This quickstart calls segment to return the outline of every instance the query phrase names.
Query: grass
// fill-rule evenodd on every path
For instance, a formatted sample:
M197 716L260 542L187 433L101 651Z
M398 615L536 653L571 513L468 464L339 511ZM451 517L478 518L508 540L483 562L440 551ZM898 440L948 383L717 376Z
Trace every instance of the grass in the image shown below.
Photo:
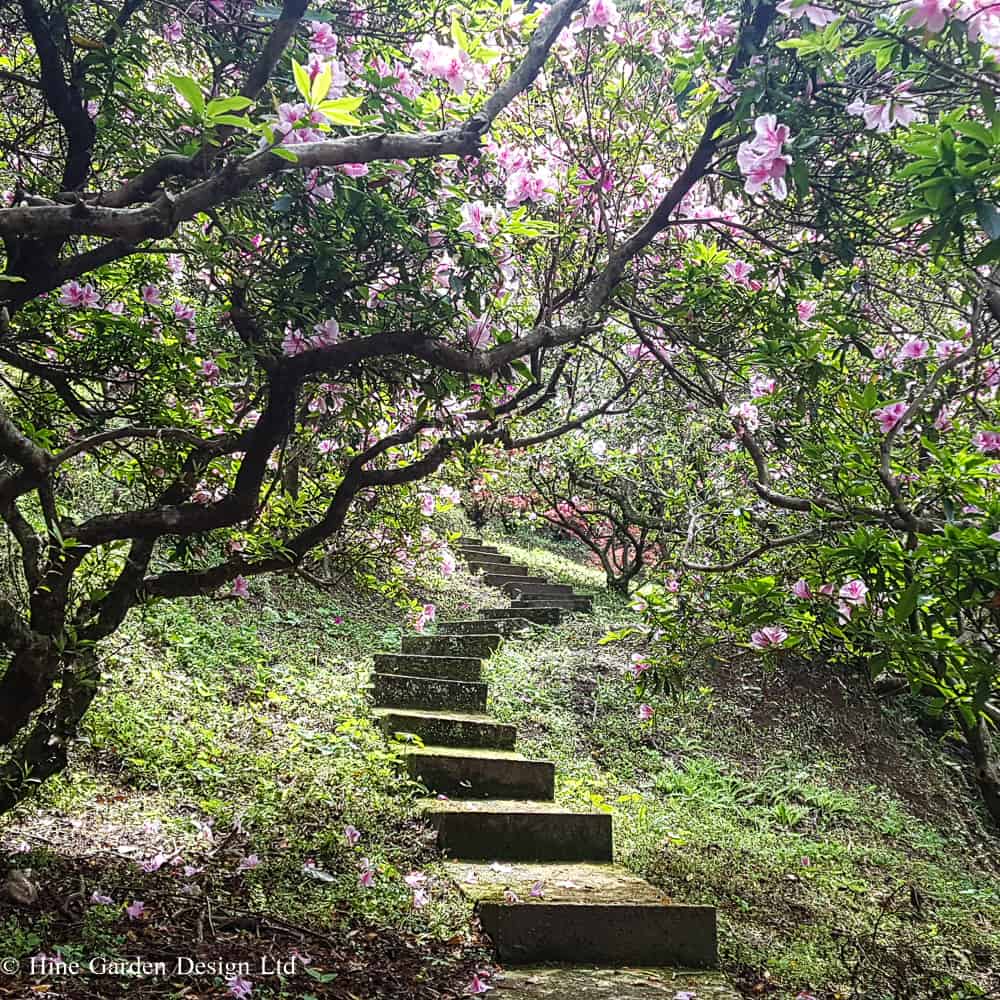
M254 997L457 996L484 955L466 906L446 878L413 804L420 790L404 778L397 749L386 744L372 723L364 686L374 651L396 648L403 623L397 610L347 592L325 596L287 579L255 583L251 600L197 600L159 604L132 620L106 655L106 685L90 713L70 770L0 825L0 843L41 881L44 899L30 909L0 906L0 939L11 953L127 954L189 949L212 919L229 955L261 948L308 950L314 960L307 980L255 980ZM984 830L960 773L901 712L885 713L823 668L786 663L770 674L753 658L690 665L680 694L656 700L654 722L638 723L634 693L621 673L632 648L598 643L609 627L630 620L628 605L603 590L603 575L562 542L535 546L520 537L495 539L500 548L536 572L594 595L595 611L504 645L485 667L495 715L520 727L520 750L557 761L558 799L613 812L618 859L680 901L717 904L724 966L754 994L923 998L972 998L995 986L1000 947L997 841ZM462 574L420 587L414 598L437 604L440 617L470 617L473 608L496 602L496 594ZM431 903L418 910L401 876L417 868L427 874ZM160 852L204 871L188 879L172 861L153 873L139 867ZM357 887L363 856L379 870L374 889ZM225 995L225 979L211 975L198 983L208 997ZM145 899L148 915L137 924L124 916L123 905ZM118 996L109 980L73 996ZM85 904L96 889L115 900L111 906ZM347 823L362 833L357 847L344 838ZM122 997L138 987L122 980Z

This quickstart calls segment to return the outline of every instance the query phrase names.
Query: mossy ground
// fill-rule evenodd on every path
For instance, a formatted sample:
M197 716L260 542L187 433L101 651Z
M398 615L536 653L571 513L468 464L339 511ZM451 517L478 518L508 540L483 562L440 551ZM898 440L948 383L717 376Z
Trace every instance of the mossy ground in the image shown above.
M0 851L12 867L31 868L43 892L31 907L0 904L0 950L16 956L60 950L64 955L181 953L223 941L230 954L301 951L313 957L312 973L284 983L275 978L255 980L253 997L457 997L484 956L466 905L451 885L417 816L419 793L374 725L363 687L374 651L397 649L403 618L396 609L348 594L327 596L287 579L255 583L250 601L202 600L159 604L133 620L106 653L107 677L68 772L0 825ZM854 683L822 667L784 663L769 671L754 657L691 665L682 696L657 699L654 723L640 725L623 669L631 649L597 643L609 626L629 620L629 608L601 590L602 576L564 547L513 546L500 539L499 546L538 573L595 594L595 612L505 643L485 668L496 717L519 726L519 751L556 760L559 801L614 812L617 859L682 902L718 904L724 964L750 991L780 996L854 994L867 999L976 996L997 986L1000 951L999 843L983 826L962 767L897 708L886 708L853 690ZM413 596L437 603L441 617L468 618L497 596L462 574ZM181 995L193 982L146 983L84 980L65 996ZM428 874L431 903L417 910L402 875L417 868ZM137 864L160 853L207 870L187 880L172 862L149 874ZM379 866L374 889L360 891L357 879L362 856ZM206 975L195 982L199 996L224 996L225 978ZM121 908L138 897L147 903L145 919L131 922ZM361 832L361 844L350 848L342 832L349 822ZM89 904L94 889L115 900L113 907ZM251 854L260 865L238 871Z

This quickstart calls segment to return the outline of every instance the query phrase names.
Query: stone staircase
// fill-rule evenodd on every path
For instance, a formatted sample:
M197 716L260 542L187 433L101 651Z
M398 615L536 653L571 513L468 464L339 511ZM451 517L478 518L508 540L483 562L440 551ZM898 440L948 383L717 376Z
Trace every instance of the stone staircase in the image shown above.
M437 833L438 845L448 858L447 868L464 893L474 902L482 925L493 941L501 961L513 965L549 962L615 966L648 966L708 969L717 965L716 916L714 907L676 904L651 885L614 863L612 816L596 810L565 808L554 803L554 764L516 753L516 731L487 715L487 686L481 679L482 663L507 637L529 633L534 624L557 624L566 606L576 611L573 597L558 606L541 606L541 598L511 608L484 610L478 619L438 623L436 635L404 636L400 653L377 654L373 685L375 713L387 735L414 734L423 743L405 752L408 772L435 796L422 801L423 812ZM497 553L474 539L464 539L463 552L483 555L483 566L498 566Z
M458 542L457 552L465 558L470 570L475 574L481 572L483 581L488 585L498 588L511 599L511 609L530 609L544 607L556 607L572 611L589 612L591 608L591 598L585 595L575 594L570 586L553 583L542 577L530 576L527 567L513 563L510 556L502 555L496 547L484 544L480 538L461 537Z

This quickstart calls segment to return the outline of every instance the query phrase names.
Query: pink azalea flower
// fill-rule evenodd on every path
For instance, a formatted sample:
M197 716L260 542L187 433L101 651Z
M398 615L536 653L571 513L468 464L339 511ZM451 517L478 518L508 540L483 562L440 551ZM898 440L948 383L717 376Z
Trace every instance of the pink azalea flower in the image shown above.
M591 0L584 22L584 29L602 28L607 26L616 27L620 22L620 15L613 0Z
M323 322L313 326L314 336L311 341L312 346L318 348L329 347L338 343L340 330L338 322L335 319L331 318Z
M179 302L174 302L172 308L175 319L186 323L190 323L194 321L196 313L192 306Z
M757 117L754 124L755 136L751 143L751 147L756 154L762 156L773 156L781 154L783 145L790 140L790 128L786 125L778 124L775 115L767 114Z
M145 910L145 906L143 901L136 900L127 907L125 911L131 920L139 920L144 916Z
M929 349L929 345L927 341L915 337L906 341L900 349L897 355L897 360L902 362L906 361L923 359L927 356Z
M414 871L404 876L404 881L410 888L416 888L422 885L426 882L426 875L423 873L418 871Z
M260 866L260 860L256 854L251 854L241 859L237 867L237 871L239 872L250 871Z
M480 995L485 993L492 989L477 973L473 975L472 981L466 992L472 995Z
M319 441L317 446L320 453L324 455L329 455L335 450L336 446L332 440L328 439L324 439Z
M229 994L237 1000L244 1000L252 994L252 986L251 982L239 976L235 976L227 980L227 986Z
M924 27L929 34L937 34L941 32L954 8L954 0L919 0L905 8L903 19L910 27L917 28Z
M105 308L108 313L115 316L120 316L124 314L125 306L123 302L119 301L113 301L106 306Z
M538 898L544 898L544 886L543 882L539 880L532 885L530 892L531 897Z
M474 350L481 350L488 346L492 339L491 325L487 317L485 316L475 318L472 324L467 328L467 335L470 343Z
M421 908L428 904L430 900L428 893L423 889L418 888L413 891L412 902L414 908L417 909Z
M1000 432L994 431L979 431L974 434L972 441L975 448L984 454L992 454L1000 451Z
M436 507L435 499L433 495L429 493L420 493L421 507L421 514L425 516L431 516L435 513Z
M374 886L376 870L368 858L362 859L360 872L358 880L358 884L360 888L371 888Z
M161 300L160 291L156 285L144 285L141 289L141 297L144 303L148 305L161 305Z
M348 176L354 178L365 176L369 173L369 166L365 163L346 163L336 166L338 170Z
M850 604L861 605L865 603L868 592L868 588L864 581L857 579L853 579L844 584L838 591L839 596L845 601Z
M742 260L735 260L726 264L724 268L724 272L730 281L738 285L749 286L749 279L753 271L753 266Z
M751 638L751 645L758 650L766 650L783 644L788 637L788 633L783 627L777 626L768 626L752 633Z
M875 130L880 133L887 133L896 125L906 126L912 123L923 109L922 101L910 93L911 81L906 81L894 88L889 97L868 104L859 96L845 110L850 114L863 118L867 128Z
M114 903L112 898L102 894L95 890L90 898L91 903L95 905L113 905Z
M643 703L639 705L637 716L640 721L650 721L654 716L654 709L648 704Z
M338 38L330 24L313 20L310 24L310 49L321 56L330 58L337 54Z
M171 44L175 44L181 40L183 36L183 27L180 22L175 20L164 25L162 32L162 36L167 43Z
M95 308L99 301L99 296L92 284L81 285L74 280L61 287L59 302L64 305L81 308Z
M220 375L220 369L215 361L208 359L202 362L201 369L201 373L212 385L217 382Z
M248 582L242 575L238 575L234 580L231 595L240 598L247 598L250 596Z
M935 345L935 356L940 360L946 360L962 353L965 349L965 345L959 340L942 340Z
M486 227L493 222L493 212L480 200L464 203L459 210L463 220L456 231L470 233L474 238L476 245L485 246L487 242L486 233Z
M897 402L874 411L873 416L879 423L883 433L887 433L894 429L901 419L908 408L907 402Z
M821 28L836 20L839 15L836 11L813 3L800 3L795 0L783 0L777 6L777 11L787 17L796 18L807 17L814 27Z
M283 353L287 356L294 356L302 353L310 349L310 343L301 330L295 329L296 330L288 329L282 342L282 347Z
M140 863L140 867L144 873L153 873L159 871L169 859L169 855L163 853L159 853L153 857Z
M809 322L815 314L818 308L817 302L810 300L803 300L797 303L796 310L799 321L805 324Z
M344 837L347 844L352 847L357 845L361 838L361 833L352 825L348 824L344 829Z
M731 407L729 412L731 417L735 418L745 429L751 433L758 429L759 425L759 411L756 405L749 402L743 402Z
M771 395L776 391L777 386L776 379L757 374L752 376L750 380L750 392L752 398L762 398Z
M441 559L440 573L446 578L452 577L457 567L456 561L454 557L450 552L446 552Z
M802 577L792 586L791 590L794 596L801 600L808 600L812 599L813 595L807 581Z

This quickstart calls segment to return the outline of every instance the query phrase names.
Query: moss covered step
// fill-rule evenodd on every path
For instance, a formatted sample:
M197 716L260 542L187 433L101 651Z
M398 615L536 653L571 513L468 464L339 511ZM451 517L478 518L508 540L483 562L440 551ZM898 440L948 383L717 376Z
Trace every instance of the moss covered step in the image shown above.
M532 580L513 579L503 584L501 588L505 593L514 595L518 593L535 596L574 596L571 586L564 584L555 584L547 582L536 582Z
M439 847L453 858L487 858L509 860L568 861L610 861L612 857L612 820L609 814L597 812L573 812L549 802L521 800L428 800L422 801L424 815L437 832Z
M501 561L507 561L508 557L503 556L495 546L485 545L477 546L460 546L457 552L465 558L478 556L501 557Z
M482 661L480 657L430 655L408 653L381 653L374 656L375 669L377 673L406 675L411 677L438 678L459 681L479 681L481 677L481 669Z
M406 760L408 771L413 778L422 782L431 792L466 798L519 798L537 800L552 800L554 793L554 764L549 761L528 759L514 752L480 749L459 750L452 747L429 746L407 751Z
M471 536L459 536L457 543L458 546L481 546L483 543L483 539Z
M468 747L507 750L513 749L516 742L516 727L500 723L484 713L471 713L393 709L376 709L373 714L388 737L413 734L426 744L453 747Z
M512 558L495 551L476 549L464 549L459 553L469 562L499 563L506 565L512 565Z
M471 656L484 658L489 656L498 649L502 641L502 637L497 631L486 628L480 633L404 636L401 643L403 653L439 656Z
M520 598L511 601L511 610L520 612L533 610L553 608L583 612L591 611L592 602L589 596L568 595L564 596L555 595L537 599L527 598Z
M481 613L485 619L498 622L508 619L525 619L536 625L557 625L561 622L562 608L549 606L541 607L524 607L516 610L513 606L509 608L482 609Z
M543 584L549 583L545 578L526 575L521 576L517 575L511 575L504 572L502 573L490 573L482 575L482 581L489 586L500 588L509 583L515 583L519 585L525 585L530 583Z
M674 904L656 888L621 867L613 864L546 864L532 863L501 865L485 862L448 864L448 868L465 895L473 901L485 931L491 936L502 961L522 964L527 962L564 961L629 965L674 965L709 969L718 965L716 915L714 907ZM516 901L504 896L507 891L515 893ZM540 896L531 896L533 886L537 886Z
M494 574L514 576L528 576L528 567L513 564L509 562L502 562L494 561L487 557L468 559L468 566L471 572L475 574L481 571L485 574Z
M679 994L690 994L698 1000L741 1000L741 995L722 972L704 970L579 966L573 967L548 965L511 968L492 980L494 1000L616 1000L673 1000Z
M503 619L479 619L457 620L446 622L438 622L437 627L437 635L466 635L499 632L502 636L507 637L532 628L536 623L524 617L510 617Z
M481 712L485 709L487 697L487 685L483 683L384 673L372 673L373 703L378 707L444 709L459 712L467 711Z

